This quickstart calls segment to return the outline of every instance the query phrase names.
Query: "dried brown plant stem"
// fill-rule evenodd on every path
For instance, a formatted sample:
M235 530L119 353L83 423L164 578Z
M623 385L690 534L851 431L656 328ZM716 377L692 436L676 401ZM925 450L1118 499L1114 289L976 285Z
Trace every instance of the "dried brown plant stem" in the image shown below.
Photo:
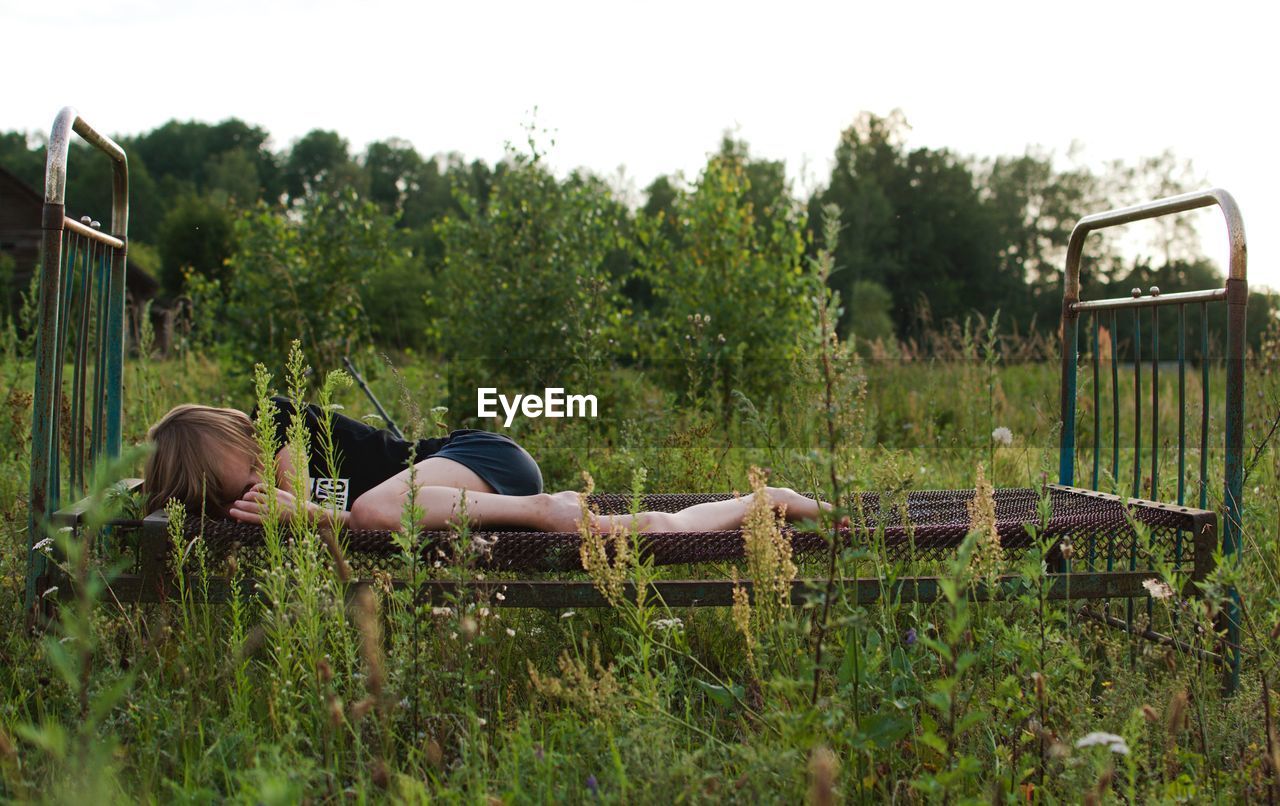
M833 507L831 514L831 539L823 604L815 635L814 664L811 704L816 705L820 688L822 653L834 589L839 546L839 509L842 499L836 460L838 438L835 413L834 388L835 381L831 355L836 337L830 318L830 310L825 298L828 277L834 257L830 250L838 234L838 214L829 209L825 211L824 234L828 247L819 258L819 320L821 343L820 353L824 388L824 404L828 441L830 478ZM856 726L858 718L856 705L858 680L855 674L855 702L854 717Z
M1270 768L1271 779L1268 783L1268 806L1275 806L1277 795L1277 790L1280 786L1280 750L1277 746L1277 739L1273 719L1268 682L1265 671L1260 672L1264 713L1264 729L1266 736L1267 761L1266 766Z

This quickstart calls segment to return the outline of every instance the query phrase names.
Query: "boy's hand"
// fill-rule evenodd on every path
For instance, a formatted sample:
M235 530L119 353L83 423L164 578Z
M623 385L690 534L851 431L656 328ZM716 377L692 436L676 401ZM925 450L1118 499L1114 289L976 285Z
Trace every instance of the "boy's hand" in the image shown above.
M265 483L259 483L246 492L243 497L232 504L229 510L229 516L239 521L256 524L261 524L273 506ZM287 490L275 488L275 509L280 522L287 522L297 515L298 505L296 497ZM313 515L315 505L307 501L306 510L309 515Z

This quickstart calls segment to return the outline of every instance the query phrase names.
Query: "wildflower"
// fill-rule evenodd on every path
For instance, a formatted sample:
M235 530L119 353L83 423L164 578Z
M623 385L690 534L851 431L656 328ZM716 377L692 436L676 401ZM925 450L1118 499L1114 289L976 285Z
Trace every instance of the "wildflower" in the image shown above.
M658 619L652 622L652 627L656 630L664 631L667 630L679 629L683 627L683 622L679 617L667 619Z
M1112 752L1123 755L1128 755L1130 750L1124 737L1115 734L1103 732L1091 732L1077 741L1075 745L1078 749L1096 745L1106 746Z
M993 487L986 477L984 465L978 464L974 498L967 506L970 521L969 530L977 533L977 540L970 561L971 569L981 577L992 577L998 572L1003 556L1002 546L997 527L997 521Z
M434 767L439 768L443 760L443 750L438 742L433 738L428 741L426 748L426 757L429 763Z
M537 761L542 761L544 757L544 749L540 743L534 745L534 756Z
M819 746L813 750L810 756L808 768L810 783L808 799L810 803L824 805L836 803L835 788L835 782L839 767L838 759L830 749L824 746Z
M515 629L508 627L505 631L509 637L515 638L516 633Z
M1186 727L1189 700L1189 696L1186 690L1180 690L1174 694L1168 707L1167 724L1168 733L1173 737Z
M52 595L58 592L59 589L58 586L52 586L46 590L41 594L41 598L47 598Z
M994 429L991 434L993 442L1007 447L1011 445L1013 440L1013 434L1009 428L1002 426Z
M1148 579L1143 581L1143 586L1151 597L1155 599L1165 599L1170 598L1173 594L1172 588L1166 583L1162 581L1153 579Z
M365 697L351 706L351 718L353 722L360 722L373 708L375 703L372 697Z
M571 610L567 610L560 614L560 618L573 618L576 614Z
M630 576L630 570L634 562L629 538L616 523L611 523L608 534L603 533L596 527L594 514L590 509L586 499L594 489L594 482L588 473L583 472L586 489L579 497L581 513L578 532L580 536L579 555L582 566L587 572L596 588L612 606L617 606L622 600L625 584Z
M731 618L735 626L742 634L744 638L748 664L753 666L754 658L754 638L751 626L751 617L750 598L745 588L738 584L735 570L733 577Z
M578 657L565 651L557 661L561 676L543 675L536 670L530 660L526 662L532 688L544 697L563 701L597 716L616 709L619 703L618 696L621 689L614 674L612 665L606 666L601 663L598 646L591 645L588 652L584 644L584 657Z
M358 590L352 605L352 620L357 628L360 640L360 651L368 669L367 688L374 701L381 695L384 672L381 638L381 626L377 618L375 597L369 587L363 585Z
M384 761L381 757L375 757L372 764L371 779L376 786L381 789L386 789L389 785L390 780L389 771Z
M327 698L330 725L334 729L341 727L343 720L343 704L341 699L330 693Z
M472 617L466 616L459 622L459 629L465 640L469 642L474 639L478 632L478 624Z
M33 551L38 552L47 552L53 544L53 540L51 537L47 537L37 542L33 547Z
M757 592L757 607L773 610L786 608L790 600L791 584L798 572L792 560L792 548L789 540L783 533L784 516L777 512L769 499L765 485L767 472L757 467L752 467L748 474L753 497L743 521L742 528L748 574Z
M592 774L587 777L585 784L588 790L594 795L598 795L598 783L596 777Z
M908 629L904 636L904 643L908 646L914 645L918 639L918 635L916 630L914 627Z
M494 594L497 601L505 601L506 597L502 592L498 592Z

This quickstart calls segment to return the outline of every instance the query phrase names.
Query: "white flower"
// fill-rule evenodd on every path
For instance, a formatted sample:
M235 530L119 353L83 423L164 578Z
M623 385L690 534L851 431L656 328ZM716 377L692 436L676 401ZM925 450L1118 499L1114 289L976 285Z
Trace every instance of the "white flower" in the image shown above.
M1174 592L1168 584L1162 581L1154 579L1148 579L1143 581L1143 586L1152 598L1157 599L1164 599L1172 597Z
M33 551L38 552L45 552L53 545L53 538L47 537L37 542L33 547Z
M505 595L498 591L495 595L495 599L498 601L505 601Z
M1002 426L994 429L991 436L995 443L1005 446L1011 446L1013 439L1013 434L1009 428Z
M58 593L58 586L53 586L45 590L41 595L41 599L46 598L53 594Z
M1083 748L1096 745L1104 745L1112 752L1124 755L1129 755L1129 748L1125 739L1115 734L1103 732L1091 732L1076 742L1076 748Z
M656 630L666 630L679 629L683 627L683 622L679 617L667 619L658 619L652 622L652 627Z
M515 629L509 627L505 630L508 636L514 638L516 633Z
M431 615L438 617L446 617L452 614L452 610L448 607L431 607Z
M570 610L561 614L559 618L564 619L569 618L575 615L575 611Z

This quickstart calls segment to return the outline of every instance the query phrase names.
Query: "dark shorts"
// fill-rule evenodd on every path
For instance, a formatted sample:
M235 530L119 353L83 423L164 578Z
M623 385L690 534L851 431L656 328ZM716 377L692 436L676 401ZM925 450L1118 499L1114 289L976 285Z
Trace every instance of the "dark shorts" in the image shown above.
M452 460L470 469L498 493L503 495L524 496L538 494L544 490L540 469L531 455L510 438L500 434L479 430L459 430L450 434L449 443L431 455Z

